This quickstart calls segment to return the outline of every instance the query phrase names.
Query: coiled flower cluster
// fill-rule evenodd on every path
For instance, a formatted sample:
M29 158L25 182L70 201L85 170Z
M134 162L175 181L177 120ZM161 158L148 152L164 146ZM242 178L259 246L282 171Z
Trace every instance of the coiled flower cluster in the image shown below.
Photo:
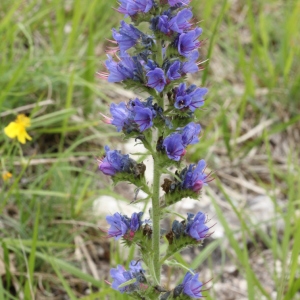
M202 189L211 179L210 174L205 174L206 164L204 160L186 167L181 167L188 147L199 142L201 129L195 118L195 111L203 106L208 89L194 85L187 85L185 81L188 74L196 73L200 70L199 49L202 43L199 39L203 31L194 22L189 0L120 0L117 10L130 22L121 21L119 28L112 29L112 40L109 41L116 46L108 48L105 64L106 70L97 73L99 77L113 83L122 83L124 87L148 94L146 99L136 98L110 104L110 117L102 114L105 123L115 126L117 131L122 133L126 139L133 138L143 144L153 159L154 169L153 184L150 188L144 177L145 165L116 150L111 150L106 145L104 156L98 160L100 172L112 177L114 182L127 181L147 193L152 202L149 220L142 220L143 212L134 213L130 218L120 213L116 213L105 218L111 227L106 231L108 236L122 241L129 246L136 244L140 250L141 262L131 261L128 271L121 265L111 270L112 288L129 295L136 299L197 299L202 297L202 284L192 270L186 274L182 282L172 290L166 290L161 285L160 278L161 268L173 254L190 245L198 245L210 235L206 215L201 212L195 214L191 213L180 221L174 221L169 232L160 230L160 221L169 212L168 207L186 197L197 199ZM164 254L160 249L163 234L168 244ZM161 186L160 178L163 173L170 174ZM177 167L172 177L169 167ZM141 261L146 265L146 271L142 269ZM148 28L145 33L141 28ZM160 193L162 188L165 194Z

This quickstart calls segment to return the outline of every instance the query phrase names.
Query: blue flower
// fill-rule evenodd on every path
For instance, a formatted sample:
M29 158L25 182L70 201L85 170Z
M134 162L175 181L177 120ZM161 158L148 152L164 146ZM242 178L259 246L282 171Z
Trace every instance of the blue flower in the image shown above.
M175 102L174 104L175 108L179 109L188 108L191 102L191 98L186 92L186 85L185 83L181 83L175 90Z
M184 96L186 93L186 85L185 83L181 83L175 90L176 97L177 96Z
M192 275L189 271L185 276L182 284L183 286L183 293L193 298L201 298L202 296L201 289L203 285L198 279L199 275L197 272L195 275Z
M186 95L176 97L174 106L176 107L174 108L181 109L188 108L191 103L191 97L189 95L185 94Z
M173 34L173 32L182 33L187 30L191 27L191 25L188 21L190 20L193 15L190 9L184 9L180 11L179 11L176 16L171 17L170 10L164 12L161 16L153 18L151 21L151 29L154 30L158 30L169 36Z
M168 0L169 5L172 7L178 5L187 5L189 4L191 0Z
M105 149L106 153L104 158L103 159L99 159L99 168L105 175L109 175L111 176L115 175L118 171L121 171L122 165L123 156L121 155L119 151L115 150L111 151L110 150L108 146L105 146Z
M181 158L186 152L185 148L182 142L182 138L181 134L177 133L175 133L166 137L163 142L163 146L165 149L167 156L171 159L177 161L179 161Z
M153 0L132 0L127 2L129 2L128 10L133 11L146 13L150 11L150 10L153 6Z
M209 228L206 224L206 216L203 212L198 212L194 218L193 214L188 213L187 223L185 231L186 235L187 234L198 241L200 241L207 237L207 234L209 230Z
M144 34L136 28L134 26L123 21L121 21L121 26L119 31L118 33L115 29L111 30L113 31L113 38L118 42L121 52L123 52L129 49L134 46L137 42L140 37Z
M142 102L137 98L133 100L130 100L128 104L124 102L119 103L118 105L113 103L111 105L110 110L112 117L111 119L105 116L103 117L107 118L107 123L117 126L117 131L122 131L129 133L133 131L142 132L147 129L153 126L153 120L156 116L156 112L152 103L152 97L151 97Z
M166 34L169 34L170 32L169 17L166 15L162 15L158 17L157 24L157 29ZM155 22L156 21L155 17L152 21L153 22ZM155 28L156 27L152 25L152 27L153 27Z
M188 61L187 61L182 64L181 71L184 74L191 73L195 73L199 71L199 66L198 68L197 60L199 57L199 51L197 50L195 50L191 52L190 53L188 56Z
M152 97L148 97L145 101L142 102L137 98L133 100L130 100L129 105L128 105L130 110L131 110L133 117L133 122L134 122L139 126L139 130L142 132L147 129L153 126L153 119L154 119L156 115L156 110L155 112L154 107L152 104L153 99Z
M193 14L191 10L189 9L184 9L180 11L179 10L178 14L169 21L169 28L173 31L178 33L182 33L187 30L191 27L191 25L188 21L192 18Z
M140 271L144 272L144 269L143 271L141 263L140 261L136 262L137 261L132 260L129 265L129 268L132 273L139 273Z
M201 35L202 31L202 29L201 28L197 28L193 30L186 33L181 33L179 36L177 41L176 41L179 54L184 55L182 56L188 57L191 52L196 49L200 47L200 42L197 40L200 35Z
M191 102L189 106L189 109L193 112L198 108L204 105L204 101L203 97L207 94L208 90L207 88L196 88L193 92L189 94L191 98Z
M120 0L120 5L117 11L123 14L131 16L135 15L135 14L140 12L147 13L153 6L153 0Z
M180 78L181 76L180 72L179 74L180 67L180 63L179 61L175 61L175 62L171 64L167 72L167 76L169 80L175 80Z
M117 268L113 268L110 270L110 274L113 279L113 281L111 287L115 290L119 291L122 293L124 293L129 286L119 288L119 286L127 281L126 277L124 277L124 272L125 274L126 270L123 266L119 265L118 264Z
M135 232L139 229L142 224L141 218L143 214L143 212L138 212L140 213L133 213L130 220L130 230L131 232Z
M205 167L206 169L206 164L204 160L200 160L197 165L196 168L194 164L190 165L186 170L185 169L181 176L182 178L182 188L185 189L189 189L195 191L193 192L198 192L202 189L203 185L207 185L207 183L212 180L208 180L209 176L204 173Z
M185 147L189 146L188 145L197 143L199 141L198 136L200 132L201 128L201 126L192 122L182 128L177 129L178 132L172 134L166 137L163 142L162 145L165 150L168 157L173 160L178 161L180 160L182 156L186 153Z
M148 78L148 86L149 86L155 89L159 92L161 92L164 88L166 84L166 80L165 78L164 71L160 68L156 68L153 70L148 72L146 75Z
M110 150L108 146L105 146L105 152L106 150L105 157L103 158L98 160L99 164L99 170L103 172L106 175L114 176L117 172L130 172L130 164L131 166L133 160L129 158L129 155L122 155L120 151L116 150Z
M153 126L153 121L154 115L151 109L143 107L137 106L134 109L134 111L135 115L134 120L139 126L140 131L142 132L147 129Z
M118 265L116 269L111 269L110 274L113 279L113 281L111 287L115 290L119 291L122 293L127 292L131 292L137 289L138 289L138 283L136 282L132 284L122 287L119 288L120 285L134 278L131 272L127 271L126 271L124 267L120 265Z
M143 214L143 212L138 212L140 213L133 213L131 217L132 218L129 218L125 215L121 215L120 213L116 213L112 216L107 216L106 219L108 223L111 227L108 229L107 234L108 232L108 237L113 237L117 240L121 238L121 237L128 238L130 239L134 237L135 232L139 230L139 229L142 224L141 218Z
M111 56L108 55L108 60L105 61L105 64L109 72L108 81L111 82L119 82L128 79L133 79L134 77L134 72L135 66L134 62L130 56L126 53L123 53L121 57L121 61L117 63L117 62L113 61Z
M137 107L145 107L143 103L139 100L141 99L136 98L134 99L129 101L128 106L131 112L132 111L133 113L134 108Z
M127 292L125 293L129 293L139 289L139 283L143 283L146 282L146 279L144 275L143 275L145 271L143 270L140 262L136 262L135 260L131 261L129 267L129 271L126 270L123 266L119 265L118 264L117 268L113 268L110 270L110 274L113 280L111 287L115 290L119 291L122 293ZM136 279L136 282L123 287L119 288L120 285L134 278Z
M201 126L198 124L193 123L195 122L191 122L183 128L182 133L182 143L185 147L191 144L195 144L199 142L199 140L198 136L201 130Z
M128 122L130 116L130 112L127 107L126 104L127 103L122 102L121 103L117 105L117 104L112 103L110 107L110 112L113 118L111 122L111 124L116 126L117 127L117 131L119 132L123 129L124 125Z
M126 234L129 229L129 225L127 220L121 214L117 213L116 213L112 216L108 216L107 215L106 220L111 227L108 230L108 235L109 237L113 237L117 240L119 239Z
M185 83L181 83L175 91L175 102L174 104L175 108L179 109L183 109L187 108L193 112L198 108L204 105L204 99L203 97L207 94L208 90L207 88L197 88L196 85L191 85L186 91L186 87Z
M156 63L157 62L152 61L154 60L148 59L147 63L144 65L144 67L147 71L154 70L158 67Z

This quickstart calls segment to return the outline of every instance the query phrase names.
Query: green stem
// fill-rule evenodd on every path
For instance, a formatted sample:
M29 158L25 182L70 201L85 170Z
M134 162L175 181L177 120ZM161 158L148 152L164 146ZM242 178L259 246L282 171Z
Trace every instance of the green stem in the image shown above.
M153 264L154 270L158 283L160 283L161 264L160 263L160 206L159 202L160 180L160 175L161 177L160 169L157 162L157 157L153 155L154 163L153 181L152 208L152 219L153 225L152 240L153 260Z
M160 258L160 220L161 210L159 201L160 197L160 182L161 172L160 167L158 163L158 158L152 147L152 154L154 162L153 180L152 201L152 221L153 225L152 232L152 240L153 262L153 270L155 277L156 284L160 284L161 267ZM155 60L158 63L159 67L162 67L163 61L163 55L161 46L162 42L160 39L157 39ZM164 109L164 96L163 92L156 95L157 104ZM158 134L157 139L161 134L161 129L158 129Z
M166 254L160 261L161 266L167 259L173 255L173 254L168 255Z
M162 68L163 60L163 55L162 40L158 39L157 40L157 47L156 52L157 50L156 55L156 61L160 68L161 66Z

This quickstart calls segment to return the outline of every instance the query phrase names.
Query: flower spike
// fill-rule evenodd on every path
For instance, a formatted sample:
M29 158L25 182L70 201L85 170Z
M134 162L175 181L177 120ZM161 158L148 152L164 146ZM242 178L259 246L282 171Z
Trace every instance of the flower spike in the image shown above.
M196 112L202 110L209 89L186 83L186 75L196 73L202 69L203 60L199 61L199 49L203 42L199 40L202 30L198 25L189 6L191 0L119 0L118 6L115 10L124 15L127 20L122 20L118 28L112 28L112 46L106 50L107 56L104 66L107 71L98 71L97 76L111 83L120 83L126 88L149 95L143 100L135 96L129 100L122 99L117 103L111 103L109 109L110 114L101 114L104 123L112 125L127 139L132 138L147 149L146 156L153 156L153 185L149 184L145 178L146 165L117 150L111 150L106 145L104 157L97 159L99 170L110 177L115 185L122 180L135 185L130 205L151 199L152 205L150 212L151 219L142 221L143 212L133 213L130 218L120 212L106 217L109 227L105 232L107 237L120 241L127 246L136 245L139 250L140 257L148 272L143 270L139 260L130 262L128 270L120 265L110 271L112 279L111 288L136 299L158 299L162 300L179 299L198 299L203 297L203 283L198 280L198 273L187 272L183 281L172 290L165 289L160 280L161 266L172 262L167 259L186 247L203 244L203 240L211 235L206 215L201 212L188 214L182 221L174 220L167 233L159 226L170 206L186 197L198 200L204 187L212 180L211 173L206 172L206 162L200 159L197 164L183 165L188 146L198 144L202 127L195 120ZM167 248L161 249L162 235L167 239ZM160 181L162 174L169 174L162 185ZM132 146L131 155L139 155ZM160 195L160 186L166 194ZM143 196L139 191L145 192L147 196ZM174 166L178 170L173 174Z

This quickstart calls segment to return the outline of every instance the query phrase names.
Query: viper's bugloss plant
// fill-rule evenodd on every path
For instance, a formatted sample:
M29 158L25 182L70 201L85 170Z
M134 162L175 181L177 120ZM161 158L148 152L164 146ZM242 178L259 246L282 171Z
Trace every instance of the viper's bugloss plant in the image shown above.
M108 71L97 73L99 77L110 82L122 82L125 88L146 92L149 96L145 99L134 98L117 104L111 103L109 116L102 115L105 123L115 126L117 131L123 133L126 139L133 138L143 144L153 158L154 170L152 188L147 185L144 174L146 167L143 163L139 163L117 150L111 150L106 145L104 157L98 160L99 170L111 177L114 182L127 181L145 192L152 201L149 220L142 220L143 212L136 212L129 217L118 212L106 217L109 227L106 231L108 237L120 239L128 246L135 244L139 248L141 259L130 263L128 271L121 264L111 270L112 288L137 299L197 299L202 297L202 284L192 270L187 273L182 282L172 290L165 290L161 281L161 267L177 252L188 246L201 245L204 239L210 235L206 216L203 212L190 213L180 221L174 220L170 227L170 231L161 230L160 223L171 211L170 206L186 197L197 199L204 186L213 179L205 172L206 164L203 159L196 164L185 166L183 160L188 146L198 143L201 130L200 124L196 123L194 115L195 111L204 105L207 88L194 85L188 86L185 82L187 74L199 72L199 49L201 45L200 38L202 31L193 20L193 14L188 0L120 0L117 10L130 22L121 21L119 29L112 29L113 43L118 46L109 48L105 66ZM162 184L160 178L163 173L170 175ZM160 248L163 242L167 243L164 253ZM171 177L170 166L177 169ZM140 23L148 30L143 33ZM141 267L142 262L145 266L145 270Z

